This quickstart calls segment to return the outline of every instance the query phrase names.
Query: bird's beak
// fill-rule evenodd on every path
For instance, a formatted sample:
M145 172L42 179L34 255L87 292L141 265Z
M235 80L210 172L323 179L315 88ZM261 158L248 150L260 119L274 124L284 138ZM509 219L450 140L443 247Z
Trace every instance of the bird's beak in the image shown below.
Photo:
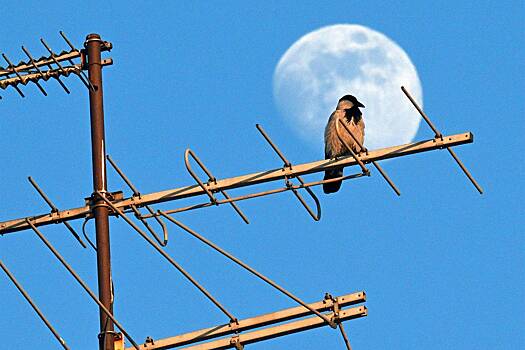
M357 101L357 105L358 107L362 107L365 108L365 107L361 102Z

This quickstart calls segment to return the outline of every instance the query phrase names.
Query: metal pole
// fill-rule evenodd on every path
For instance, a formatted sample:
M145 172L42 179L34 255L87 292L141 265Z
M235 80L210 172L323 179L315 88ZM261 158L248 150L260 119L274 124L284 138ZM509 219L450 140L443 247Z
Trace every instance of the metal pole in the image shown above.
M106 154L105 149L104 120L102 78L101 51L102 40L98 34L89 34L84 45L87 50L87 60L89 79L94 87L89 93L91 128L93 183L94 192L99 192L105 195L107 188L105 161ZM93 210L96 228L97 262L99 295L99 299L106 308L113 314L113 303L110 252L108 209L104 201L97 196L93 196L94 205ZM100 308L100 323L99 350L114 350L114 327L113 322Z

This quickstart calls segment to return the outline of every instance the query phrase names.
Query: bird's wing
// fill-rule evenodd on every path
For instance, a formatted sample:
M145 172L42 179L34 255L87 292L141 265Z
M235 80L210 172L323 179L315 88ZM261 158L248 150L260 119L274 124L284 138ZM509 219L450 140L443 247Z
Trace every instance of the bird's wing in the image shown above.
M336 124L339 118L343 118L345 114L344 110L335 110L331 115L328 120L325 130L324 136L325 140L325 159L329 159L339 155L340 145L340 141L338 138L336 130Z

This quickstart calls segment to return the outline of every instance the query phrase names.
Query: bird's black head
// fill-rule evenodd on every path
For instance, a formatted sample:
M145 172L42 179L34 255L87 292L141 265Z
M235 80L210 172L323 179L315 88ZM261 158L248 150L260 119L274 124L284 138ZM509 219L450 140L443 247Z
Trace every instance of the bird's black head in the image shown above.
M339 102L343 101L347 101L351 102L354 106L361 107L365 107L362 103L358 101L356 97L352 95L345 95L339 99Z

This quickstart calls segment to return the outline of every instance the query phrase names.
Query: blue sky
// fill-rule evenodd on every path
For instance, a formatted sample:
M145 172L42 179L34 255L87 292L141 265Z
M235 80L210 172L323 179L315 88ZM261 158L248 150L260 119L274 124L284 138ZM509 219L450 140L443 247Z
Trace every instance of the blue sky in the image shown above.
M278 167L281 163L254 129L259 122L292 161L299 163L322 159L322 144L318 150L305 146L275 109L272 93L272 74L281 55L302 35L326 25L341 23L362 24L388 35L410 55L422 81L425 109L445 134L473 131L476 143L456 148L460 156L487 192L480 197L445 152L432 152L390 161L383 165L404 194L397 199L375 172L371 178L347 182L338 194L326 197L316 188L323 205L323 221L314 224L290 193L240 203L253 224L244 225L228 206L181 214L177 217L309 302L319 300L328 291L336 296L364 289L368 295L369 317L345 323L354 349L402 348L407 349L515 349L525 346L525 237L523 233L523 147L525 14L524 2L405 2L388 5L383 2L241 2L139 2L92 2L88 4L24 2L5 3L0 49L15 62L25 57L19 47L25 44L35 57L45 53L38 40L43 36L56 51L66 49L57 32L63 29L78 47L88 33L97 32L114 44L114 66L104 69L107 150L144 193L192 184L183 164L183 151L190 146L218 177L227 177ZM60 208L78 207L92 191L87 90L78 81L68 78L72 94L68 96L53 81L45 84L50 96L44 99L35 86L24 87L28 98L20 99L13 90L0 91L0 161L2 165L0 188L0 221L48 211L25 178L31 174ZM162 338L228 321L121 220L111 220L113 270L116 290L115 315L136 339ZM0 257L25 286L73 350L97 348L98 310L30 231L0 237ZM293 303L171 225L168 252L241 319L288 307ZM12 349L32 348L53 349L58 345L6 278L0 276L0 334ZM96 266L94 251L81 249L62 226L52 226L41 229L95 290ZM255 349L343 349L340 334L325 328L249 346ZM125 189L123 183L110 171L110 190ZM422 124L416 139L430 138L433 134Z

